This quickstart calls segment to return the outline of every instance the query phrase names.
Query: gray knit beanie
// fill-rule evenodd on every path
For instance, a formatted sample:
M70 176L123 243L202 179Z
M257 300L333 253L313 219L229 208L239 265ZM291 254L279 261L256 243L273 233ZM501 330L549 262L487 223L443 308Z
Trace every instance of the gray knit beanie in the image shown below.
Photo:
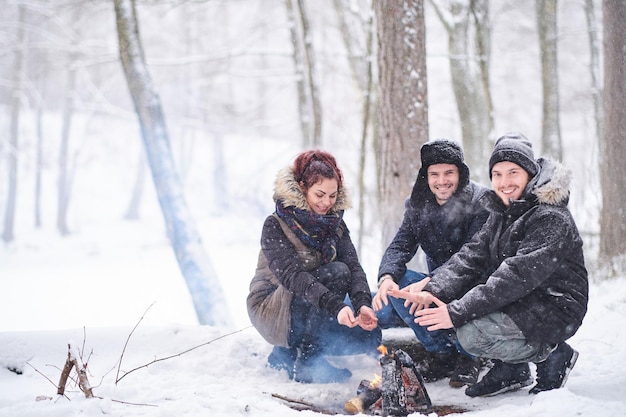
M489 176L491 179L492 173L492 168L496 163L506 161L512 162L518 165L528 172L529 176L532 178L539 172L539 166L535 160L531 142L521 133L512 132L506 134L498 139L495 144L492 154L489 161Z

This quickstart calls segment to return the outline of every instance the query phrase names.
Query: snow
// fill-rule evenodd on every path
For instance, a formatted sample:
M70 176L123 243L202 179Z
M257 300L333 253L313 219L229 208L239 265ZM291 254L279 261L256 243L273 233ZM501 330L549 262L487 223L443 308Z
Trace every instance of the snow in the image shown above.
M70 236L60 237L54 229L54 172L44 175L43 228L32 227L32 191L24 185L20 190L15 243L0 247L0 416L125 416L312 416L317 414L292 410L272 393L337 409L353 396L360 381L380 372L376 359L366 355L332 358L333 363L350 368L354 377L344 384L298 384L264 365L271 348L250 326L245 307L248 286L256 265L258 241L264 217L272 211L271 193L274 175L297 154L293 138L239 137L224 133L222 150L213 149L216 138L196 143L185 180L186 194L207 251L222 282L233 328L198 326L190 297L165 234L163 221L151 182L146 185L139 221L123 221L123 214L132 190L132 177L140 146L134 116L114 121L85 120L76 115L75 130L84 134L70 206ZM434 405L453 405L469 410L465 416L625 416L626 310L626 277L603 282L592 265L588 264L592 277L589 311L580 330L569 342L581 355L564 388L529 397L526 390L484 399L472 399L442 381L426 384ZM538 141L540 106L536 58L534 37L515 34L535 31L527 14L520 27L515 14L498 13L496 44L500 58L493 66L495 101L499 113L497 131L520 130ZM592 129L587 117L581 117L580 84L586 65L580 65L581 54L573 53L585 41L584 30L573 31L563 38L559 57L565 64L562 106L564 136L569 139L566 165L575 168L593 167L597 155L585 145ZM447 68L447 57L431 53L429 67L429 103L432 137L461 137L445 71L432 71L432 67ZM586 169L575 169L571 207L580 229L593 232L597 226L597 176ZM71 343L79 348L96 398L87 399L71 381L65 397L56 396L56 387ZM337 111L333 134L339 138L332 148L354 192L358 135L342 123L347 114ZM380 254L375 229L366 233L362 259L373 289ZM358 223L355 208L346 213L346 222L355 236ZM214 181L213 161L221 158L227 171ZM445 36L429 36L433 43L445 50ZM391 330L384 335L411 337L405 330ZM579 20L562 19L563 24L581 28ZM61 131L51 119L46 124L50 131ZM33 178L31 166L23 183ZM521 2L506 7L531 7ZM511 26L519 29L508 38ZM170 134L178 128L172 120ZM7 368L20 369L20 376Z
M96 190L80 210L87 213L78 231L62 239L53 231L21 228L16 243L0 248L0 271L5 288L0 295L0 416L68 416L72 415L151 416L234 416L306 416L314 413L294 411L272 393L337 409L353 396L360 381L381 372L377 359L364 355L331 358L334 363L352 369L353 379L343 384L298 384L264 365L271 348L250 325L245 308L246 289L255 267L262 216L260 210L237 209L215 215L206 210L199 222L205 242L223 284L232 319L237 324L232 328L197 326L191 301L165 234L154 196L146 195L142 219L131 223L110 207L124 207L122 202L102 208ZM565 388L530 397L525 390L485 399L466 398L462 390L450 388L444 380L426 385L434 405L454 405L468 410L467 416L626 416L625 377L622 364L626 362L625 332L626 306L626 278L592 283L589 311L579 332L569 342L581 354ZM73 382L68 384L67 397L58 397L55 392L71 341L80 348L96 398L86 399ZM275 169L260 175L269 183L258 191L269 196ZM385 331L385 336L412 337L404 330ZM378 261L366 258L365 265L374 265ZM22 370L21 376L6 368ZM285 162L293 155L285 151ZM241 146L230 140L232 148ZM127 196L118 192L120 201ZM115 380L127 373L116 385Z

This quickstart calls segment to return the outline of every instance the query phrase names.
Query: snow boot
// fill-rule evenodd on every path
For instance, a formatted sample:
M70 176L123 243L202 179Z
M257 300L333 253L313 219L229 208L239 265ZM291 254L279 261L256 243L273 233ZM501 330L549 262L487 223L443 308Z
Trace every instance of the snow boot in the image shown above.
M294 366L297 356L297 348L290 348L275 346L268 357L268 366L279 371L286 370L290 379L293 379L293 372Z
M537 368L537 384L528 392L531 394L536 394L540 392L560 388L564 386L570 372L573 368L578 358L579 353L566 343L562 342L557 347L548 357L545 361L536 364Z
M425 382L432 382L449 377L455 368L457 359L460 354L457 352L442 353L436 352L428 352L425 358L416 363L415 368L422 376Z
M298 382L307 383L321 383L344 382L351 378L352 374L348 369L336 368L327 361L322 354L318 345L310 341L304 340L298 349L298 353L293 368L293 379Z
M455 388L459 388L465 385L471 386L476 383L478 378L481 367L481 362L480 358L473 358L463 354L460 354L457 359L455 368L450 376L449 385Z
M514 364L507 363L500 361L493 361L494 364L492 368L480 381L475 384L470 386L465 390L465 394L471 397L486 396L491 396L510 391L519 389L526 386L530 385L533 381L528 363Z

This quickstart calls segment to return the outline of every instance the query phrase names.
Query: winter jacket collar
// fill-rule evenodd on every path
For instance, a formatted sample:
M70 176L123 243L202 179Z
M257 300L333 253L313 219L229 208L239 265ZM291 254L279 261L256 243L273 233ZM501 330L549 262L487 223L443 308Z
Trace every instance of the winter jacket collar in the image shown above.
M277 175L275 183L273 198L275 202L281 200L284 207L288 207L292 206L298 209L305 210L311 210L306 201L306 198L295 178L292 167L284 167ZM334 205L328 213L334 213L351 208L351 202L349 193L345 186L339 191L337 199Z

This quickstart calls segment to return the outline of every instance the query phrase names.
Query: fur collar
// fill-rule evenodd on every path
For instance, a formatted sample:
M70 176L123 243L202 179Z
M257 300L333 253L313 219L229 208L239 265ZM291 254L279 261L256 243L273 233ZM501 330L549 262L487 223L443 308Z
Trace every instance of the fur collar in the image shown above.
M572 175L571 171L559 162L550 159L540 158L537 161L540 167L539 173L532 179L526 189L536 196L539 203L551 205L563 205L568 203L570 192L570 183Z
M299 209L306 210L310 210L305 197L296 180L291 166L279 170L275 183L273 198L275 202L281 200L285 207L293 206ZM351 206L350 196L344 184L338 195L337 201L330 211L334 213L343 210L348 210Z

